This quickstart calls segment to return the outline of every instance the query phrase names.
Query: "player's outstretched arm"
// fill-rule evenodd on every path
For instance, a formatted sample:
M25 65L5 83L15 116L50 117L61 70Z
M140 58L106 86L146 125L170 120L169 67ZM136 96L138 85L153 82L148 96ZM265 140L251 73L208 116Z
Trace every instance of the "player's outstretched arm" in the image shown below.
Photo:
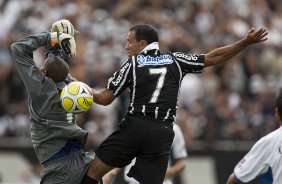
M56 32L56 35L48 32L42 32L42 33L34 35L29 36L17 41L11 45L11 52L20 75L24 83L29 94L30 95L37 95L39 89L44 89L46 80L45 81L45 77L42 72L36 65L33 59L33 51L40 47L48 45L52 42L53 44L58 43L65 39L68 39L72 36L64 34L58 36Z
M227 46L218 48L210 52L205 55L205 67L211 66L215 65L220 64L233 57L242 51L249 46L249 45L266 41L267 39L266 37L268 33L266 29L265 28L261 28L257 30L253 28L251 28L248 32L245 37L235 43L228 45Z
M93 93L93 101L98 104L106 106L107 105L111 104L114 100L116 97L113 92L114 91L106 89L98 90L92 89Z

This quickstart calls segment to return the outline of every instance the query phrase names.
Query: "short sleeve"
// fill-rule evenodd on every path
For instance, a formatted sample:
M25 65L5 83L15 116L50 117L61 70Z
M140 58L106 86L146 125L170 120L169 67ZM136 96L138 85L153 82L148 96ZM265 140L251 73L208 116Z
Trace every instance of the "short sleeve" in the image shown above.
M173 129L175 134L172 146L172 153L175 160L185 158L187 157L187 153L184 137L182 132L180 128L177 124L174 124L174 125Z
M129 59L124 63L123 63L119 70L114 73L109 79L108 81L107 88L108 89L113 91L115 96L119 96L129 85L132 80L132 75L130 75L132 68L132 64L131 59Z
M248 182L254 179L261 174L266 173L269 167L268 162L268 161L270 153L269 145L271 145L268 140L270 139L262 138L255 144L252 148L236 166L234 170L234 175L235 173L236 178L243 182Z
M174 52L173 54L177 63L179 64L181 69L183 73L200 73L203 71L204 65L205 56L204 55L200 55L190 54L179 52Z

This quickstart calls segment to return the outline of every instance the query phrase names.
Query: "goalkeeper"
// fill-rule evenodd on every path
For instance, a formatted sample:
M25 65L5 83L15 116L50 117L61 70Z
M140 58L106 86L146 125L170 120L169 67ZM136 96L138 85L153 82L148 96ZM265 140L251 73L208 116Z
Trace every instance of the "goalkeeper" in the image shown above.
M71 56L75 56L76 52L76 48L75 41L73 37L75 32L71 23L67 20L62 20L55 22L52 26L51 33L45 32L39 34L26 37L12 44L11 49L13 57L20 75L25 85L28 95L28 105L30 116L31 138L34 149L39 160L44 167L41 179L41 184L52 184L56 183L65 184L79 184L84 176L92 159L91 155L83 150L87 137L88 133L76 125L76 118L75 114L67 113L60 104L60 92L65 85L72 81L69 74L69 68L66 62L62 59L63 55ZM40 69L35 64L33 60L33 51L43 46L47 49L47 58Z

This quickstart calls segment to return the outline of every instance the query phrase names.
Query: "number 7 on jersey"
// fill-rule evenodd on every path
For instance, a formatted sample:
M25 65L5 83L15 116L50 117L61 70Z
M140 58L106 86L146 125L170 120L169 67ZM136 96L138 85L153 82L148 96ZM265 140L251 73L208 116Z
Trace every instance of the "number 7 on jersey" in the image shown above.
M163 67L165 68L149 68L149 74L152 75L159 75L158 81L156 87L150 100L150 103L156 103L160 94L160 92L164 84L164 82L165 76L167 72L167 68Z

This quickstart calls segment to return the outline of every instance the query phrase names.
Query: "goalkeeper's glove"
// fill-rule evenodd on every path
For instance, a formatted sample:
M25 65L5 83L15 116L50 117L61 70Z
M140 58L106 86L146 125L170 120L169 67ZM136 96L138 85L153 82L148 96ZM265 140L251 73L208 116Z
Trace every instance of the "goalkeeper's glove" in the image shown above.
M76 54L76 44L75 40L72 36L68 34L55 32L51 32L50 34L50 38L51 38L50 44L52 47L58 44L59 45L60 45L66 54L70 56L75 56Z
M49 44L48 43L45 47L45 54L46 58L50 57L55 56L61 57L62 55L63 50L62 50L61 46L57 44L58 45L52 46Z
M45 46L45 56L46 58L56 56L61 58L62 59L68 64L71 62L71 57L64 52L60 45L58 45L58 44L52 47L49 43L48 45Z
M69 20L63 19L61 20L59 20L53 23L51 28L51 32L59 32L68 34L72 36L78 35L79 33L79 31L75 30L72 24Z

